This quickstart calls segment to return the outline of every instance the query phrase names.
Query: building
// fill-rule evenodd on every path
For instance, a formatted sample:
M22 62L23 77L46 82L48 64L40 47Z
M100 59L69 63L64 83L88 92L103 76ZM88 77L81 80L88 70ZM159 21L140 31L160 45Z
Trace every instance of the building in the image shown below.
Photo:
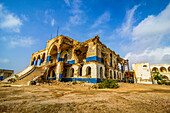
M12 70L0 69L0 80L6 79L6 78L11 76L14 72L14 70Z
M81 43L66 36L61 35L47 41L47 45L46 48L35 53L33 53L31 59L30 64L27 68L22 71L22 74L20 73L17 74L17 79L22 81L22 79L26 78L25 81L26 82L30 81L35 80L41 75L42 76L46 79L49 80L64 81L64 82L77 80L75 81L83 81L91 83L98 83L102 81L104 79L109 79L107 78L114 79L120 81L124 80L124 71L125 67L128 63L128 60L126 60L120 57L120 56L110 49L99 40L99 36L98 35L93 38ZM29 80L28 77L29 77L31 78ZM121 65L121 69L119 68Z
M148 63L139 63L135 64L132 64L132 68L134 71L136 83L139 83L152 84L152 72L159 72L160 74L165 75L170 79L170 64L157 64L151 65Z

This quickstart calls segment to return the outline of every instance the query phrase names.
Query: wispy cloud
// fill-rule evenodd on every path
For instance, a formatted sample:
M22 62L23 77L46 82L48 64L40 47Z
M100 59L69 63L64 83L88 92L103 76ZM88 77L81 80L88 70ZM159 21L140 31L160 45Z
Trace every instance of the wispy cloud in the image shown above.
M35 43L35 40L30 37L22 36L10 36L8 37L2 37L1 40L5 42L3 43L5 43L9 46L8 47L12 48L19 47L29 47Z
M91 27L91 28L95 28L96 27L109 21L110 21L110 13L109 12L105 12L100 16L98 18Z
M103 32L103 30L101 29L97 30L99 31L89 33L89 37L93 37L97 35L101 36Z
M51 26L54 26L55 24L55 19L52 19L51 22Z
M10 61L6 58L0 58L0 63L8 63Z
M140 5L135 5L134 7L126 12L125 22L122 24L121 28L118 28L117 31L121 37L126 37L127 39L127 36L131 36L133 25L136 20L134 18L134 14L137 9Z
M11 31L14 32L20 32L20 28L22 24L23 26L23 24L19 17L16 15L8 11L3 5L4 4L0 4L0 29L11 32Z
M65 3L69 6L70 6L70 4L69 0L64 0Z
M129 48L130 52L126 54L126 56L125 57L130 59L131 63L145 62L156 63L168 63L169 61L168 57L170 57L170 45L169 47L170 39L170 16L170 3L164 10L157 15L156 16L152 15L150 15L142 21L136 26L133 26L132 31L130 31L131 37L131 41L129 45L128 43L128 49L125 49L128 51ZM124 48L127 48L127 46L124 46Z
M45 24L49 24L53 27L55 24L55 20L53 16L55 12L55 11L51 9L47 9L47 11L46 9L44 13L45 17L44 22Z

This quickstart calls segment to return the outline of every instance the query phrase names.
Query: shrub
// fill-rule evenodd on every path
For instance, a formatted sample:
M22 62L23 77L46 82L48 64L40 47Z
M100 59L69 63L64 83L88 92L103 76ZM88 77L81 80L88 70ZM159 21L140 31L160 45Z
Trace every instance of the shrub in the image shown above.
M85 81L80 81L79 84L81 84L85 83Z
M103 83L98 84L98 87L99 89L104 88L118 88L119 86L118 87L118 82L114 80L110 79L107 79L102 82Z
M77 81L74 80L72 83L73 85L77 84Z
M160 85L162 85L162 81L160 80L159 80L156 82Z
M165 85L170 85L170 81L165 81Z
M8 81L8 82L13 83L17 80L14 78L10 78Z

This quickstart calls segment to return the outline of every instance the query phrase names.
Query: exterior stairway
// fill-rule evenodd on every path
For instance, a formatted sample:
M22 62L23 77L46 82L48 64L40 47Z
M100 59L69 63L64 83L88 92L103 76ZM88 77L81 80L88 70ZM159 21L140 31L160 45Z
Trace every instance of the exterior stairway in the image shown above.
M35 67L35 70L33 72L28 75L24 77L20 77L14 84L15 85L29 85L30 81L31 81L35 78L39 76L44 74L45 70L43 67Z

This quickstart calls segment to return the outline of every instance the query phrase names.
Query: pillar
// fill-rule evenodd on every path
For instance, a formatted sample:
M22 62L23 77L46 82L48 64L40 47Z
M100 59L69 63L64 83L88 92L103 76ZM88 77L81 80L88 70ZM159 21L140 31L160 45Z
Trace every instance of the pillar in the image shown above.
M47 62L49 62L51 57L52 56L47 56Z
M37 60L35 60L34 63L35 67L37 64Z
M42 59L38 60L40 61L39 63L39 67L41 65L42 61Z

